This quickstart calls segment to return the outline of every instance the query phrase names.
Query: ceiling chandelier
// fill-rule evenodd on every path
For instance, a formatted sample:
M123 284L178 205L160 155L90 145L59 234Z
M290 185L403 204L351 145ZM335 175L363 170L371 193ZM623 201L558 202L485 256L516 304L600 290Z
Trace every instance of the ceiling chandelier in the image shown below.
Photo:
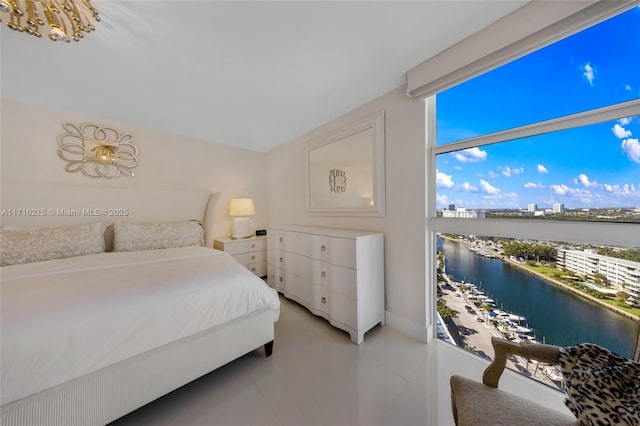
M40 27L46 24L49 30L48 37L54 41L64 41L68 42L72 39L77 42L84 36L83 32L89 32L95 30L89 19L91 15L96 21L100 20L98 12L91 4L89 0L0 0L0 9L2 20L6 19L5 14L9 15L7 25L10 29L41 37Z

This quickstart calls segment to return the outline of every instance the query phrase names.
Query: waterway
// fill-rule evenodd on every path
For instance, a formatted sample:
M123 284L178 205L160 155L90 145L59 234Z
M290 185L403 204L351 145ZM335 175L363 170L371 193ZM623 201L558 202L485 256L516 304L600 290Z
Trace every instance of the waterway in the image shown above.
M438 247L444 251L446 273L452 275L456 281L464 281L478 285L486 294L496 301L498 307L506 311L526 317L529 327L534 329L538 341L561 346L568 346L583 342L592 342L603 346L625 357L631 357L636 326L636 322L561 289L546 281L498 259L489 259L468 250L465 244L438 238Z

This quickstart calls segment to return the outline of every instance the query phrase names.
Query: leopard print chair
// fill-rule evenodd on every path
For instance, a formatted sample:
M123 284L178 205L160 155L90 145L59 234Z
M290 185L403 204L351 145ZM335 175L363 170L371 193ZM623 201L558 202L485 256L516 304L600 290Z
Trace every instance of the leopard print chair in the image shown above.
M481 426L486 425L503 426L610 425L623 425L640 426L640 363L619 356L597 345L587 343L564 348L541 344L523 344L493 337L492 342L495 352L494 360L483 373L483 384L455 375L450 379L453 416L457 426ZM558 412L498 389L498 383L506 365L506 361L509 354L554 365L560 364L566 393L565 404L575 416ZM636 349L634 359L640 355Z

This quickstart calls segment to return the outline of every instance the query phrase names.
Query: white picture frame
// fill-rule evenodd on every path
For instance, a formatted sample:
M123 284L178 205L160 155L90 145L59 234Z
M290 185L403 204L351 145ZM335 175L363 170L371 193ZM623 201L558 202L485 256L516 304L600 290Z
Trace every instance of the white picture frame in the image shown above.
M385 217L385 119L384 110L307 143L304 148L305 180L305 211L307 215L330 216L352 216Z

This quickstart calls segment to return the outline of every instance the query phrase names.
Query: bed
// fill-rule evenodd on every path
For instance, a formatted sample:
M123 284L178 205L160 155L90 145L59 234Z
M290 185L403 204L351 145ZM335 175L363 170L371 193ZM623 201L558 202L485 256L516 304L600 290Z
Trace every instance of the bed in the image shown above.
M2 361L0 423L4 425L17 424L73 425L106 424L187 383L247 353L262 347L270 356L274 338L274 324L279 314L279 300L276 292L227 254L204 246L204 228L196 221L158 222L95 222L24 230L2 229L1 304ZM112 238L113 251L106 251Z

